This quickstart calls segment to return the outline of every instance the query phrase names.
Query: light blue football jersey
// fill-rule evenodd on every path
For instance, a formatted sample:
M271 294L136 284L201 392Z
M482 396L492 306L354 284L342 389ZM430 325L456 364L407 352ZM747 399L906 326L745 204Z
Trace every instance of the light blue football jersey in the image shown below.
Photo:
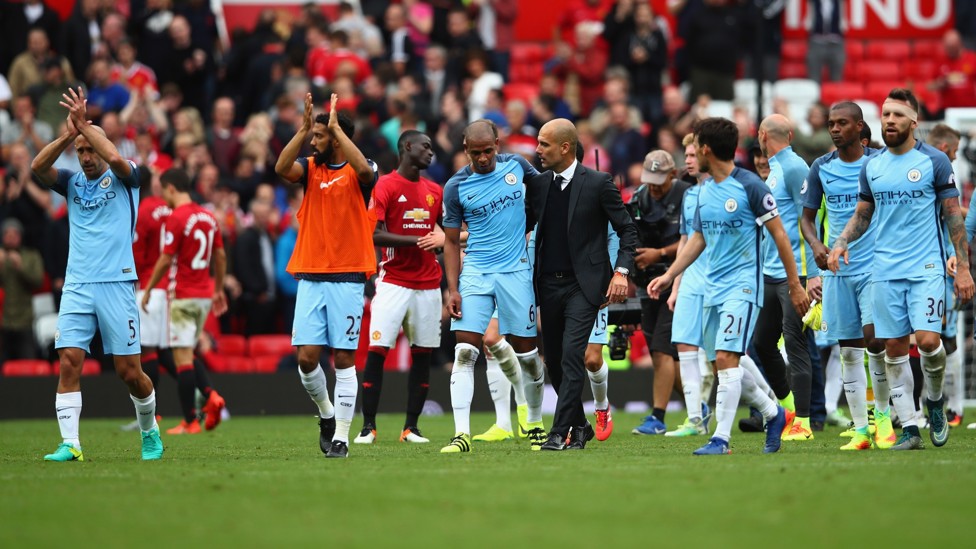
M706 279L708 283L704 298L704 306L716 306L731 300L739 300L758 304L762 303L761 256L761 225L778 215L776 200L768 186L754 173L736 167L725 180L718 182L711 180L702 188L693 224L694 231L702 233L706 243L704 254L707 267Z
M904 154L896 155L886 149L865 161L859 176L860 199L873 203L875 207L873 223L877 224L872 279L876 281L896 280L928 276L944 276L946 255L941 227L942 200L959 196L950 162L945 154L920 140L914 148Z
M68 259L65 280L65 284L74 283L133 281L137 278L132 249L139 199L139 179L138 168L130 161L131 175L125 178L119 177L109 169L93 180L88 180L84 173L58 169L58 176L53 189L66 198L67 210L70 230Z
M770 173L766 181L776 201L779 214L791 245L799 276L804 277L813 277L820 275L809 246L801 236L799 221L807 188L806 180L809 168L803 159L793 151L792 147L786 147L769 159ZM775 241L765 232L763 242L763 274L772 279L785 280L787 277L785 268L779 256Z
M875 149L866 148L863 156L854 162L844 162L835 151L822 156L814 161L807 177L807 188L804 207L819 210L823 204L827 213L828 235L826 246L832 248L834 242L840 235L853 215L858 201L859 189L859 175L862 167L868 158L880 152ZM873 263L876 223L873 219L867 230L861 238L849 244L849 265L841 263L838 275L842 276L863 274L871 271ZM830 270L823 272L823 276L834 276Z
M524 178L538 174L537 170L520 155L498 154L496 158L496 167L491 174L480 174L473 172L469 165L456 173L447 183L444 190L443 206L444 210L443 221L445 228L461 228L462 222L467 224L468 235L463 264L463 272L480 274L513 272L530 269L526 245L525 187Z
M703 254L683 272L679 292L683 295L704 295L706 286L705 279L707 268L706 254ZM699 202L699 197L702 187L706 185L704 181L692 186L685 193L682 200L679 229L681 235L690 236L694 231L693 225Z

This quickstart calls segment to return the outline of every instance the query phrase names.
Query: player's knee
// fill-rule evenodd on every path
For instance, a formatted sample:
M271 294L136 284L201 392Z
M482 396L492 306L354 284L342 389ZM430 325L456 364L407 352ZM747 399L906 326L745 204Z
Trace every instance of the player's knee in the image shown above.
M599 371L602 367L603 363L602 346L601 345L597 351L588 347L584 357L584 363L587 370L593 372Z
M866 338L865 345L869 353L876 355L885 351L885 341L880 339L874 338Z
M355 366L355 351L343 350L337 350L334 351L334 361L336 369L343 369L353 367Z
M921 352L930 353L935 352L939 347L941 343L940 335L933 332L925 332L927 333L918 332L916 335L916 343L918 348Z
M141 378L145 376L141 368L135 367L129 362L116 363L116 372L119 378L127 385L132 386L136 385L140 382Z
M739 355L735 353L723 351L718 351L716 355L715 364L718 371L738 367L739 363Z

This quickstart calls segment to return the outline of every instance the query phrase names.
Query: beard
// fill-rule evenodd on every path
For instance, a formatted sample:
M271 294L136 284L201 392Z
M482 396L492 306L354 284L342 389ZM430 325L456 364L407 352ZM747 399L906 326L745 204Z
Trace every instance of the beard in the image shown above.
M897 147L901 145L906 142L911 133L911 127L903 132L899 131L893 138L890 138L888 132L884 131L882 135L883 140L886 146L890 148Z
M321 166L326 165L331 163L333 158L333 148L331 144L326 147L324 151L320 152L316 151L313 155L313 157L315 164Z

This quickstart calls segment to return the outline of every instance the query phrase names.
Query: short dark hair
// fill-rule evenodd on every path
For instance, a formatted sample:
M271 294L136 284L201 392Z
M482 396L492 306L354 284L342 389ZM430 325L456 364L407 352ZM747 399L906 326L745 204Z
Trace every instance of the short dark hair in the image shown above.
M862 121L863 119L863 111L859 105L851 101L841 101L833 104L830 108L831 111L840 110L847 110L851 112L855 122Z
M905 88L894 88L889 93L887 97L893 99L901 101L905 101L909 103L913 109L917 112L919 111L919 102L913 93L909 90Z
M722 161L733 161L738 141L738 128L733 121L719 117L711 117L700 120L695 124L694 133L700 146L709 146L715 157Z
M499 135L497 126L493 121L486 119L480 119L472 122L464 129L463 134L464 140L467 140L470 134L478 128L487 125L492 133L493 137L497 139Z
M186 193L191 191L191 181L186 171L179 168L170 168L163 173L160 177L160 180L163 186L171 185L179 192Z
M355 132L355 125L352 119L343 112L339 112L337 116L339 125L345 135L351 139ZM314 118L314 123L328 127L329 121L329 113L320 113Z
M872 137L872 132L870 128L869 124L865 123L862 127L859 137L861 141L866 139L870 144Z
M416 130L405 130L400 136L397 143L397 149L399 155L403 155L405 151L405 147L406 143L420 136L425 135L421 132Z

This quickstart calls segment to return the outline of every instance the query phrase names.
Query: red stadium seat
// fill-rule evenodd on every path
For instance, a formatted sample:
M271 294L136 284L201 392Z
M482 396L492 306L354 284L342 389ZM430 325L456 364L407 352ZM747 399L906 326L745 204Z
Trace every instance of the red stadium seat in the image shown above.
M901 88L905 87L905 83L902 81L871 81L865 87L865 98L875 101L880 104L884 102L884 99L893 88Z
M251 336L248 340L248 355L252 357L263 356L275 356L280 357L293 353L294 349L292 345L290 336L282 334L280 335L257 335Z
M522 43L516 43L511 46L510 59L512 65L527 63L535 63L544 61L543 57L545 53L544 47L540 44L532 42L524 42Z
M253 359L247 357L233 356L224 357L224 373L234 373L238 374L251 373L255 371L255 367Z
M803 79L807 78L807 66L805 62L789 61L784 60L780 65L779 79L790 79L799 78Z
M869 41L866 46L865 57L869 59L882 59L891 60L899 62L905 62L909 60L911 56L911 46L907 41L895 40L880 40L876 41Z
M225 356L246 356L247 342L244 336L238 335L229 334L216 336L216 351Z
M10 377L21 377L44 376L51 375L52 371L51 364L43 360L9 360L3 363L2 370L3 376Z
M913 59L913 62L905 64L905 78L919 84L928 82L935 79L939 70L939 66L937 61L928 61L921 59L917 61Z
M254 370L255 373L263 373L267 374L276 373L281 357L277 356L259 356L253 358Z
M805 64L808 46L807 40L801 39L799 40L785 40L782 45L781 52L781 58L783 62L790 61L801 62Z
M886 60L866 60L858 66L859 80L870 82L881 80L886 81L902 80L903 75L902 63Z
M506 101L516 100L520 100L524 102L527 108L530 108L534 99L538 97L539 93L539 89L538 85L527 83L512 83L503 85L503 94Z
M916 40L912 48L912 61L915 62L926 59L936 61L941 60L945 55L945 50L941 40Z
M843 100L852 100L866 96L863 84L859 82L825 82L821 84L821 102L827 105Z
M857 60L864 58L865 54L865 47L863 42L859 40L849 40L845 42L846 61Z
M865 61L861 60L852 60L848 59L844 64L843 73L843 79L847 81L856 81L861 80L861 76L859 72L861 63Z

